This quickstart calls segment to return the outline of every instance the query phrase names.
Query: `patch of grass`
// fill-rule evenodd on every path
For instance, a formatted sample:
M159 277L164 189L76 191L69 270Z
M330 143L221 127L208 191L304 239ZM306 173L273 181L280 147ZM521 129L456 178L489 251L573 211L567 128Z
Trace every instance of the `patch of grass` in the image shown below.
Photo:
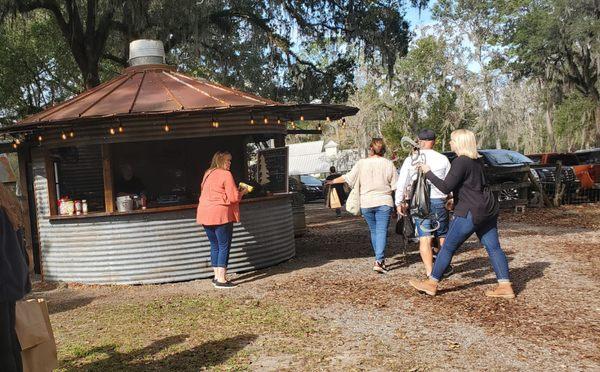
M93 371L125 370L129 371L176 370L198 370L204 368L243 370L249 366L259 351L261 355L293 352L301 359L315 359L319 346L316 342L313 350L306 346L308 338L319 338L319 324L297 312L283 307L255 302L238 302L229 299L202 296L193 298L183 297L149 300L130 303L96 304L53 315L52 320L59 348L60 371L84 370Z

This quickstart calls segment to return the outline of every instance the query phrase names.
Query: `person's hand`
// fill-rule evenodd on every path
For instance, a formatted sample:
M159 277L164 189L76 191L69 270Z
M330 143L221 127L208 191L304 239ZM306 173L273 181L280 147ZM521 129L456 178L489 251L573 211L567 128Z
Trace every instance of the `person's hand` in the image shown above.
M419 169L424 173L430 172L431 168L429 165L422 163L424 164L420 164L416 167Z
M324 185L327 186L331 185L333 184L333 180L328 180L326 181L325 181Z
M401 206L397 206L396 209L397 214L401 216L403 216L402 211L402 210Z
M408 207L407 203L403 202L397 207L397 210L398 214L402 216L406 216L408 211Z
M238 188L239 192L243 195L241 196L245 195L249 193L249 190L246 188L241 186Z
M450 211L454 209L454 200L455 199L451 198L446 201L445 206L446 210Z

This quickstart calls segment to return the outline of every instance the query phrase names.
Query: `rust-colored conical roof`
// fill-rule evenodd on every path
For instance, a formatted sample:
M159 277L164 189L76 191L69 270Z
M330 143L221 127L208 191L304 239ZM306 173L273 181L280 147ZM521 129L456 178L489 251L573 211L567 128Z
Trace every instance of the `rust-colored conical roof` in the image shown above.
M119 117L148 116L208 111L242 111L246 109L250 112L276 112L284 118L292 119L297 115L302 115L308 120L323 119L327 116L333 119L355 114L359 109L342 105L305 104L301 105L280 103L201 79L194 78L178 72L172 67L165 65L143 65L125 69L121 75L73 98L26 118L13 127L32 127L40 124L49 125L53 123L76 122Z

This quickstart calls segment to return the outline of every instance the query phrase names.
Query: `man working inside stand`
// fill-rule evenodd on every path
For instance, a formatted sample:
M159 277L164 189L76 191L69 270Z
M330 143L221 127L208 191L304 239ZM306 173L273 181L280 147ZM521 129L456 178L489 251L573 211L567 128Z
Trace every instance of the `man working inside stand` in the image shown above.
M420 131L418 135L419 153L419 159L414 159L410 156L406 158L401 167L395 194L395 203L399 214L403 216L408 215L407 191L417 176L416 163L425 163L430 166L433 173L443 180L450 169L450 163L447 157L434 150L436 137L434 132L428 128ZM447 196L427 181L431 185L430 204L431 216L427 219L413 218L419 240L419 251L424 264L427 277L431 274L433 267L433 253L432 246L434 239L438 239L439 247L442 246L448 230L449 221L446 206ZM446 275L450 274L451 270L449 265Z
M139 178L135 176L131 165L126 163L120 166L120 177L117 178L115 182L115 190L118 195L134 194L138 195L143 193L145 191L145 187L143 183Z

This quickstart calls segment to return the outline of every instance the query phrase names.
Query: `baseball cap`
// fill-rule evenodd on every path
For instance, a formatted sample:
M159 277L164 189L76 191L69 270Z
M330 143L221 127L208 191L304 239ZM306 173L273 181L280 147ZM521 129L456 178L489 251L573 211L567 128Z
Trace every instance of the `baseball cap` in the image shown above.
M432 141L436 139L436 136L434 131L430 129L422 129L418 134L418 138L419 140L428 141Z

